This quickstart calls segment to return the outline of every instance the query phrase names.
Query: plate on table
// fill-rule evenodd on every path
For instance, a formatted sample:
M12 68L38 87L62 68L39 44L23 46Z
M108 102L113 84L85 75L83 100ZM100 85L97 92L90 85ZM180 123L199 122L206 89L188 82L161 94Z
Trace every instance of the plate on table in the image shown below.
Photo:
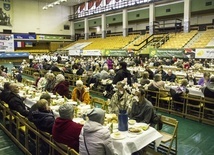
M117 140L125 139L126 137L126 135L120 132L115 132L111 134L111 138Z
M129 127L129 131L128 129L129 133L136 134L140 134L144 131L140 128L138 127L131 127L130 129Z

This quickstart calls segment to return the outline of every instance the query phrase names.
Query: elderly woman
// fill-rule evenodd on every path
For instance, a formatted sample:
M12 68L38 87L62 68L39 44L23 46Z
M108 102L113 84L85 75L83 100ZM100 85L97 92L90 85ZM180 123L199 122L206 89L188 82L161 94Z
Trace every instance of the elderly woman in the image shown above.
M73 90L72 93L72 100L85 103L88 104L90 103L90 96L89 91L87 87L82 84L84 83L80 80L77 80L79 81L76 81L76 86Z
M145 70L142 74L142 78L140 82L141 85L143 86L150 83L149 77L149 73L146 71Z
M55 86L53 90L54 95L55 94L58 93L60 95L64 97L70 98L69 91L69 82L66 81L64 76L62 74L58 74L56 77L56 81Z
M209 84L210 80L210 73L206 72L205 72L202 78L200 80L199 78L198 85L205 86L208 84Z
M81 133L79 137L79 150L81 155L96 155L94 154L101 155L115 155L114 148L112 141L110 137L110 133L108 129L104 127L103 126L104 122L105 114L103 110L99 108L95 108L88 112L86 116L87 116L89 120L86 122L81 131Z
M20 97L18 93L19 93L19 87L14 83L9 86L10 87L10 91L11 91L8 97L9 98L8 100L9 108L12 110L14 110L18 112L22 115L24 116L28 116L29 111L27 110L26 109L26 108L23 102L24 100L24 98Z
M46 74L47 80L45 87L45 91L52 92L54 88L56 82L55 75L52 73L48 73Z
M79 137L82 127L82 125L77 123L73 121L74 113L74 107L70 104L64 104L59 107L59 113L60 117L57 118L54 123L52 132L53 138L56 142L62 143L65 144L79 152Z
M149 84L148 89L156 91L159 90L164 90L165 89L164 85L165 87L165 83L160 79L162 79L161 74L155 74L154 77L154 81Z

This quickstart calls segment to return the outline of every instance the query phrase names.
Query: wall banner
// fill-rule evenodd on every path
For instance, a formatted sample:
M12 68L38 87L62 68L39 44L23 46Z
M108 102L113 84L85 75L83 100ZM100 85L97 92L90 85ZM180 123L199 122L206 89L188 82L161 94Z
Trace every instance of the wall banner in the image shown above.
M14 52L14 36L10 34L0 34L0 52Z
M11 23L12 7L11 2L12 4L12 0L1 0L0 3L0 25L8 26L12 26Z
M80 55L85 56L101 56L101 51L99 50L83 50L82 54Z
M195 56L195 58L206 58L213 59L214 57L214 48L209 48L211 49L208 48L206 49L196 49Z
M68 55L73 56L80 56L81 50L69 50L68 53Z
M102 52L102 56L127 56L128 55L127 50L125 50L117 49L119 50L115 49L108 49L110 50L106 49L108 50L103 50Z
M172 50L174 49L170 50L164 49L163 50L159 49L151 49L150 52L150 57L154 57L154 56L166 58L170 58L174 56L178 58L186 58L186 56L183 50Z
M36 35L34 33L33 35L27 34L14 34L14 38L15 40L19 40L26 39L24 40L28 39L31 40L35 40L36 39Z

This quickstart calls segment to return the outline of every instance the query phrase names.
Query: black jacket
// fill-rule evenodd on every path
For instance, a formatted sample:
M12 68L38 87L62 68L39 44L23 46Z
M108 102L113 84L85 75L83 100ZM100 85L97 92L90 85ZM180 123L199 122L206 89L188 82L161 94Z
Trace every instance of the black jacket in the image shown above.
M32 114L32 120L29 121L32 121L39 130L50 133L51 135L52 133L52 129L55 119L54 114L52 112L48 111L43 111L35 110L37 111L33 111Z
M125 79L123 78L127 78L127 82L130 86L132 84L131 79L131 74L129 70L125 69L119 69L116 73L116 74L113 80L113 84L118 84L116 83Z
M23 98L19 96L19 95L12 92L11 92L8 97L10 99L8 100L9 108L12 110L14 110L18 112L22 115L24 116L28 116L28 110L26 110L26 108L23 102Z

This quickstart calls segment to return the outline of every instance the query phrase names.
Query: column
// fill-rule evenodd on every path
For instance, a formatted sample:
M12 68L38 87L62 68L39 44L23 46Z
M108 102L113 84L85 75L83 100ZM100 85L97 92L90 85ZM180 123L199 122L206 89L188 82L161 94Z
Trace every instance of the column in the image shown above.
M74 22L72 20L70 23L70 29L71 39L74 40L75 40L75 33Z
M85 34L84 32L85 36L85 40L88 40L89 38L89 29L88 18L86 17L84 21L84 27L85 25L84 29L85 27Z
M128 20L127 13L127 9L123 9L123 35L125 38L128 34Z
M106 15L104 14L102 14L102 38L106 38Z
M72 21L70 21L70 29L71 39L74 40L75 40L75 33L74 22ZM74 8L73 7L69 7L71 8L71 14L74 15Z
M154 34L154 28L155 14L155 7L154 3L150 3L149 8L149 33L150 35Z
M188 33L190 30L190 15L191 17L190 10L190 0L184 0L184 26L183 24L184 33Z

